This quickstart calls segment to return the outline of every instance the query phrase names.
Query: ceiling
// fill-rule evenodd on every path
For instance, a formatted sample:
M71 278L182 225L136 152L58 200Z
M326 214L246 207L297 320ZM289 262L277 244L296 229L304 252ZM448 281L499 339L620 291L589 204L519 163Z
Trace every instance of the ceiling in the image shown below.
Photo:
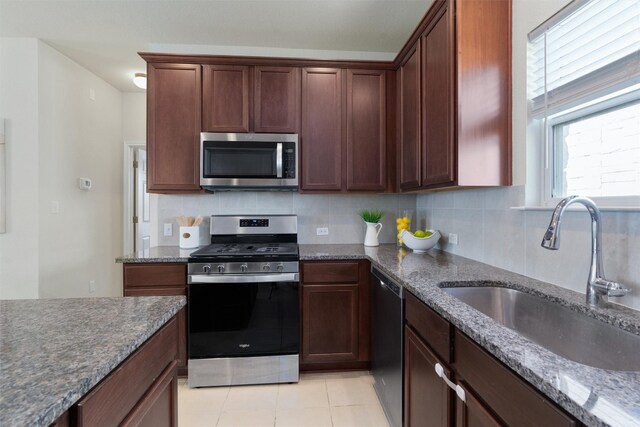
M131 81L134 73L144 71L146 66L136 52L188 53L295 57L322 59L358 59L389 60L394 58L434 0L203 0L197 1L175 0L44 0L38 1L0 0L0 37L34 37L42 40L125 93L138 91Z

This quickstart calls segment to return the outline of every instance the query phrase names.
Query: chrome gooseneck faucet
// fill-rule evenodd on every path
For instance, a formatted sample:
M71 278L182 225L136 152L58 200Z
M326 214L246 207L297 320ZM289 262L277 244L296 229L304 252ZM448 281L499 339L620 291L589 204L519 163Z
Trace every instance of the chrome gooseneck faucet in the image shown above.
M620 297L625 295L631 290L619 283L605 279L603 270L601 245L602 237L600 211L592 200L586 197L578 196L569 196L560 201L554 210L552 216L550 223L542 241L541 246L546 249L555 250L559 249L560 245L560 227L562 216L568 206L574 203L579 203L585 206L589 212L591 217L592 244L590 268L588 278L586 296L586 300L588 304L596 306L603 305L607 302L607 297Z

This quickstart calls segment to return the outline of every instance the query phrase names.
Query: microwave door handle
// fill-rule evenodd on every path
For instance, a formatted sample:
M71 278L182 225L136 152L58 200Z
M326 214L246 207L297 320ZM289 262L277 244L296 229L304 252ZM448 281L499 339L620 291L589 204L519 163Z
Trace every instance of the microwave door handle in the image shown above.
M278 178L282 178L283 172L282 143L277 143L276 152L276 177Z

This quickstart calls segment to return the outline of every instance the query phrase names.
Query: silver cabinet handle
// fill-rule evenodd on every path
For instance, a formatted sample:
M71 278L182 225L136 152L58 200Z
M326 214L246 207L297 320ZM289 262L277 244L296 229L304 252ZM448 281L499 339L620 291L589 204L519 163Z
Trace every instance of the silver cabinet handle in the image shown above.
M439 363L436 363L435 368L436 374L441 378L442 378L447 385L456 392L456 394L461 401L466 402L466 395L464 390L461 386L456 384L449 380L449 379L444 372L443 366Z

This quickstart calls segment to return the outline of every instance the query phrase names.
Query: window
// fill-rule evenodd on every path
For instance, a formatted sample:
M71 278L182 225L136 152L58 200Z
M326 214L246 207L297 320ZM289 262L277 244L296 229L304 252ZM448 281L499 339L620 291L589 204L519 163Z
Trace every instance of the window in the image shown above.
M640 205L640 0L575 0L557 14L529 34L528 81L530 117L540 129L545 165L543 202L550 205L557 203L559 198L574 194L596 198L600 205Z

